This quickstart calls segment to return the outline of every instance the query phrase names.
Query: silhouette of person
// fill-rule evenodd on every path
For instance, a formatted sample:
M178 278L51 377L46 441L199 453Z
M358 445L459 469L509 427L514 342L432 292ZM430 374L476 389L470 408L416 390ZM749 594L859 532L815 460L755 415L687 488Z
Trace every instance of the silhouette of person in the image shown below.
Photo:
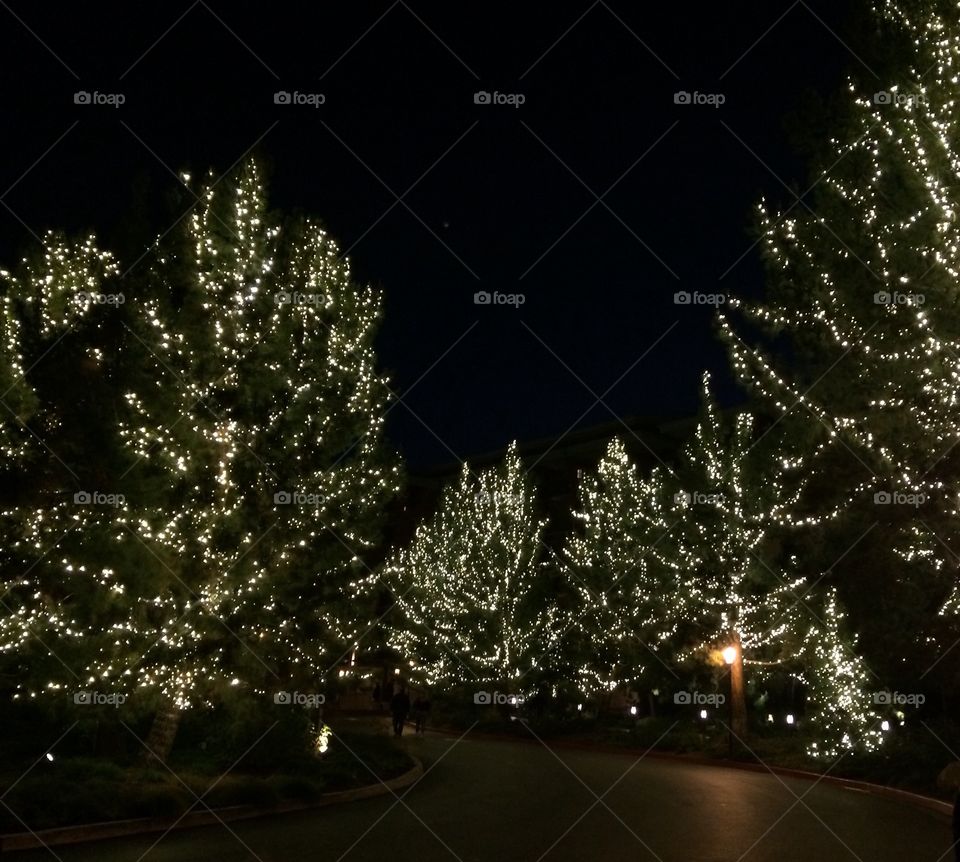
M405 722L410 710L410 697L402 686L393 696L391 700L391 708L393 719L394 736L401 737Z

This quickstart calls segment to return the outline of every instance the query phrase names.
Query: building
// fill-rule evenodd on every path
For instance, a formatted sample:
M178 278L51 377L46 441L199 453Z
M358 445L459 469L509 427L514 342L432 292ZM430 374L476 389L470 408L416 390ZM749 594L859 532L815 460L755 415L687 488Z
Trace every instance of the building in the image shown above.
M579 479L586 472L595 470L611 438L620 437L642 474L661 464L671 465L696 423L696 418L665 421L633 418L608 423L554 437L518 443L518 453L534 484L540 509L549 521L543 540L550 547L559 548L573 524L572 513L577 504ZM409 541L418 525L435 511L444 487L458 479L462 466L460 462L453 462L436 468L409 474L404 495L391 506L385 552L390 548L403 546ZM466 458L472 470L478 471L495 466L504 458L505 448Z

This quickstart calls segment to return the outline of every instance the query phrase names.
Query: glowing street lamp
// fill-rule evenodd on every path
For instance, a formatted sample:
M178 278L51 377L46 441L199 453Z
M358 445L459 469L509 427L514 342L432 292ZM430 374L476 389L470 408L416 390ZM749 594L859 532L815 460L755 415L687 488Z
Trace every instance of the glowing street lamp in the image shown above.
M733 665L737 659L739 651L736 646L731 645L726 647L722 650L723 661L728 665Z

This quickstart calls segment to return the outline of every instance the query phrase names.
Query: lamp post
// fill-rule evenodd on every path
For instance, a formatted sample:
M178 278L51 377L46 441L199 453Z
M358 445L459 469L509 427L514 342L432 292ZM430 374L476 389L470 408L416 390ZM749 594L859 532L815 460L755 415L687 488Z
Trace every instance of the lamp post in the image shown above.
M746 735L747 725L743 667L743 657L738 634L733 632L734 642L723 649L722 654L724 661L730 668L730 725L729 746L732 757L734 736L744 740Z

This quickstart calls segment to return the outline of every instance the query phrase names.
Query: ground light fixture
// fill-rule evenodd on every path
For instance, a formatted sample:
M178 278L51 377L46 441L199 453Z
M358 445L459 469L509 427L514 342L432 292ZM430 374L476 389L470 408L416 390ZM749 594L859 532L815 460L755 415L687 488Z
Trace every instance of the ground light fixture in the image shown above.
M319 729L316 741L316 753L319 755L324 755L328 751L332 734L332 729L327 725L325 724Z

